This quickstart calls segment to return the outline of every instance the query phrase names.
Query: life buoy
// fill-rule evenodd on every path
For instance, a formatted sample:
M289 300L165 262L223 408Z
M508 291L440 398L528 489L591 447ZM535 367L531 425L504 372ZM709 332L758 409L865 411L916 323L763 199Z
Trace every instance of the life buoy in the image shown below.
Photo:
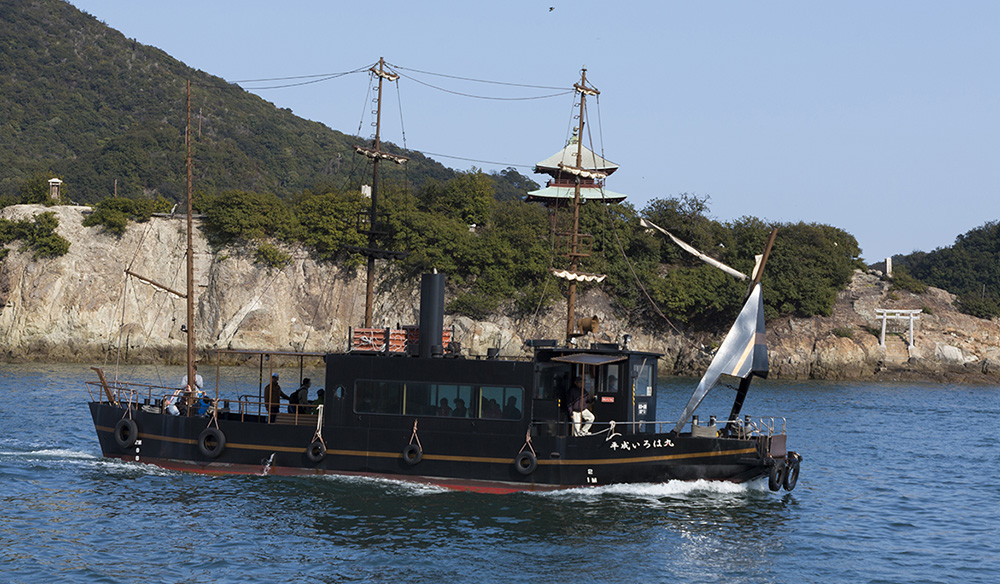
M198 440L198 447L200 452L205 456L212 458L218 457L225 448L226 444L226 439L224 434L219 428L207 428L200 433Z
M784 480L786 468L784 461L779 460L775 460L773 465L770 468L768 486L771 491L777 491L781 489Z
M798 460L794 460L789 466L783 479L783 486L786 491L790 491L794 489L797 483L799 476L800 466Z
M120 448L126 449L132 447L136 442L139 434L138 427L135 421L129 418L122 418L116 425L114 431L115 441Z
M308 447L306 453L308 459L314 463L318 463L324 459L327 453L326 445L319 440L314 440Z
M404 461L411 466L418 464L422 459L422 450L417 444L409 444L402 450L402 456Z
M537 467L537 460L535 455L529 451L522 451L514 458L514 465L518 472L524 475L530 475Z

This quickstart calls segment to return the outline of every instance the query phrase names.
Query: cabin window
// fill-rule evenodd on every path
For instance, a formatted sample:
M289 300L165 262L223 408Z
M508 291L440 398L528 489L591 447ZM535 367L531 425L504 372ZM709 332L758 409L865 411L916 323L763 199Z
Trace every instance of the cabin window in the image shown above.
M478 414L480 418L507 419L521 419L523 410L523 388L517 387L483 386L480 390L480 398L478 406Z
M522 419L524 392L522 387L486 386L390 381L358 380L355 385L355 412L415 416L511 419Z
M362 380L356 383L356 399L355 408L358 413L365 413L400 414L403 401L402 383L396 382Z
M545 363L539 365L538 377L534 398L539 399L555 399L564 395L570 386L571 367L567 364L555 363Z
M601 391L604 393L619 393L621 384L621 365L618 363L614 363L605 366L601 374Z
M648 397L652 396L653 390L653 384L655 383L653 366L643 359L643 362L634 364L633 365L634 395L638 397Z

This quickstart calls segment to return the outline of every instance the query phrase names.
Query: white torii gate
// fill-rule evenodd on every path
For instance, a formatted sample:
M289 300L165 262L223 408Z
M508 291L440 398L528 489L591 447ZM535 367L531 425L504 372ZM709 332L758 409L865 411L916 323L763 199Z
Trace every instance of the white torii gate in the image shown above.
M874 310L877 319L881 320L882 324L881 329L880 346L884 348L885 344L886 325L888 320L909 320L909 339L908 347L913 349L914 345L913 335L914 325L914 320L919 320L919 314L923 311L920 309L884 309L876 308Z

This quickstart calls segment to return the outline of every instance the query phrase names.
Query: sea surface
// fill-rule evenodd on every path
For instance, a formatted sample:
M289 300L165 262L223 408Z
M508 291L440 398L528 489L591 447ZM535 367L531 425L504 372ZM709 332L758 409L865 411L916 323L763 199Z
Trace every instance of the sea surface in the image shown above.
M0 582L214 582L585 583L594 582L859 583L1000 582L1000 391L994 386L759 381L746 399L745 414L785 417L789 447L804 456L799 484L793 492L769 492L765 484L674 483L586 488L543 494L490 495L458 492L388 481L337 477L203 476L102 459L87 406L88 393L83 381L96 378L86 365L0 365ZM662 380L659 419L675 418L693 388L693 379ZM732 391L719 387L698 413L728 415ZM180 379L181 368L146 368L137 372L151 381ZM216 372L202 371L211 387Z

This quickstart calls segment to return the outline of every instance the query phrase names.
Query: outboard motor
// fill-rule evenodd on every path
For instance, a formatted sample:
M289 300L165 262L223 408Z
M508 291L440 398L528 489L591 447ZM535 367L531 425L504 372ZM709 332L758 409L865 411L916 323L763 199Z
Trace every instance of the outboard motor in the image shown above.
M418 355L422 358L428 358L432 356L441 356L443 352L442 342L445 286L446 278L444 274L432 273L434 274L423 274L421 281L421 290Z

